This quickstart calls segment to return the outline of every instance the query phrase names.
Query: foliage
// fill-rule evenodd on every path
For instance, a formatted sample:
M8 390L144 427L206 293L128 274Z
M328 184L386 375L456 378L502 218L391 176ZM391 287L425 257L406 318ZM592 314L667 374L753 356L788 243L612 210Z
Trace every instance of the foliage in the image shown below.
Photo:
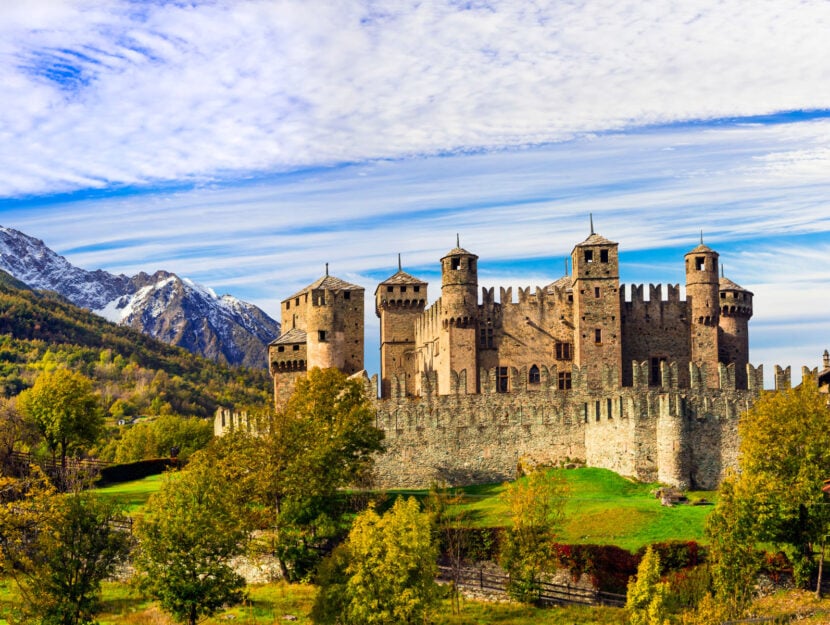
M556 544L554 548L558 565L569 570L574 581L583 575L587 575L594 586L601 591L617 593L625 593L630 577L635 574L641 557L621 548L611 545L574 545Z
M130 328L113 324L98 316L70 304L54 293L29 291L0 283L0 395L14 396L31 385L35 372L52 370L61 366L83 374L91 379L107 413L115 419L142 414L175 414L211 417L218 406L251 407L267 405L271 400L268 372L263 369L232 368L195 356L184 349L168 345Z
M213 425L211 421L192 417L183 417L172 415L163 415L154 419L140 422L131 426L125 426L121 439L115 439L100 451L99 458L119 463L129 463L148 459L168 457L173 447L178 448L178 458L185 461L193 453L205 447L213 436Z
M8 398L0 396L0 475L11 475L15 469L13 457L14 452L27 449L29 445L35 443L37 434L35 427L21 415L16 406L16 398Z
M451 579L449 591L452 611L455 615L461 612L461 608L459 582L461 578L462 568L468 554L473 546L470 540L471 519L468 512L457 507L462 502L462 495L458 489L453 489L445 484L432 484L427 502L427 509L432 518L441 555L444 560L449 566L451 573ZM454 514L450 510L455 506Z
M626 605L630 625L668 625L668 619L667 603L669 591L669 584L660 580L660 562L659 555L649 547L644 554L637 571L637 576L629 582L627 594Z
M698 566L706 562L708 550L695 541L689 541L671 540L651 544L650 548L658 554L661 566L660 575L665 575L671 572ZM646 552L646 547L639 549L637 554L641 559Z
M38 376L33 387L20 394L17 401L19 411L35 425L45 441L54 458L56 452L60 453L61 465L65 467L67 454L74 449L81 450L96 440L101 431L103 420L97 398L93 392L91 380L80 374L63 368L59 368L52 371L44 371Z
M275 550L282 563L285 576L291 580L304 579L311 574L319 561L321 549L330 548L335 538L344 536L348 527L347 510L337 492L346 486L364 483L373 465L373 454L382 449L382 431L376 428L373 410L358 381L349 379L339 370L314 368L303 378L298 379L294 393L281 413L270 417L270 428L267 434L255 438L238 433L215 440L208 450L233 478L238 480L250 500L259 504L271 515L269 524L275 531Z
M229 565L231 559L242 552L249 532L244 517L239 513L236 485L225 477L214 463L205 461L195 463L185 471L167 474L160 490L151 496L137 527L139 546L134 563L140 574L140 586L160 603L176 620L194 625L202 615L210 615L223 605L239 602L243 598L244 580Z
M317 623L341 623L345 625L389 625L403 623L427 622L437 602L437 586L435 582L437 549L434 539L429 514L420 512L418 502L413 497L406 500L399 498L388 512L381 516L371 507L357 516L347 541L334 554L322 572L321 581L322 588L314 607L313 618Z
M712 580L716 601L729 618L739 618L751 601L761 561L756 549L757 533L757 521L753 493L746 490L751 487L751 482L731 473L721 484L720 499L714 512L710 515L707 530L710 540L710 558L712 569Z
M24 604L23 621L47 625L79 625L93 623L95 614L99 611L101 584L128 556L131 538L117 525L125 520L117 505L88 491L76 490L66 495L57 495L35 471L32 478L14 483L18 496L3 506L0 519L3 535L3 562L6 572L14 578Z
M501 553L502 564L509 574L508 592L513 598L525 602L532 602L538 599L542 573L550 569L555 562L554 542L557 530L562 524L567 489L564 481L556 471L539 470L510 484L505 491L505 499L509 507L512 524L506 531Z

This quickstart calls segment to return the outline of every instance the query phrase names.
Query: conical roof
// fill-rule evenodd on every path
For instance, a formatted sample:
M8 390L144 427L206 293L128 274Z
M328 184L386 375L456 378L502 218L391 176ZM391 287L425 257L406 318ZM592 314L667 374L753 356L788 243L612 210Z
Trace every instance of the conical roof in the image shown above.
M460 247L456 247L451 250L443 256L441 260L448 257L455 256L471 256L478 259L478 256Z
M599 245L617 245L617 242L609 240L601 235L595 233L591 233L583 242L577 243L575 247L581 247Z
M379 284L384 285L425 285L427 283L413 276L402 270L400 270Z
M568 290L572 290L573 286L573 282L571 276L566 275L551 283L544 287L544 291L551 292L556 288L567 291Z
M685 255L704 253L710 253L718 256L718 253L704 244L702 242L692 250Z
M290 299L295 298L305 293L315 290L347 291L360 290L364 290L364 287L350 283L334 276L329 275L325 275L314 282L286 299Z
M307 332L294 328L282 334L268 345L292 344L305 343L307 340Z
M728 278L721 276L719 279L719 291L733 291L744 292L753 294Z

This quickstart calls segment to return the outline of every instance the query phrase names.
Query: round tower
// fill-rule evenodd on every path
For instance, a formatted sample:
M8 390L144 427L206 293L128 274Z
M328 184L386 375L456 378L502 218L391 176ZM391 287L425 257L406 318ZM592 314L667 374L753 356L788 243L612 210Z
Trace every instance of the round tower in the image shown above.
M478 303L477 256L463 249L457 241L457 246L445 255L442 259L441 318L442 333L441 348L446 355L438 372L439 393L449 393L451 385L451 372L459 373L466 370L467 393L474 393L478 391L477 324Z
M749 342L748 323L753 313L752 306L753 293L741 287L727 278L722 276L719 281L720 332L719 341L719 360L727 364L735 363L736 388L746 388L747 384L746 366L749 361Z
M686 297L690 320L690 348L691 362L697 365L705 365L708 387L715 388L719 387L718 368L719 290L718 263L719 254L702 243L685 255L686 289Z

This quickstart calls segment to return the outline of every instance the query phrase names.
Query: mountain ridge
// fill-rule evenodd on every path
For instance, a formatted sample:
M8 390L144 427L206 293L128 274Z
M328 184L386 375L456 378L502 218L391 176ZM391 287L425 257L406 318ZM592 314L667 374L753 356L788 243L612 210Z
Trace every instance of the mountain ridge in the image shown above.
M217 362L261 368L267 367L267 344L280 334L280 324L254 305L228 295L219 296L211 289L169 271L159 270L151 274L141 272L131 277L102 270L87 271L73 265L64 257L51 250L43 241L11 228L0 226L0 268L30 288L54 291L75 305L84 308L117 324L124 325Z

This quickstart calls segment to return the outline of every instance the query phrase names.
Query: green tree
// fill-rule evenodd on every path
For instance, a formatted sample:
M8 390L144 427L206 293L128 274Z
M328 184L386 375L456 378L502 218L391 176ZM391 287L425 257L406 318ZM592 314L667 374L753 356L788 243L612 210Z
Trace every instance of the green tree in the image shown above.
M15 467L13 453L26 448L36 441L36 433L33 425L23 418L16 406L16 398L10 398L0 397L0 475L10 475Z
M556 470L538 470L507 485L504 497L509 509L512 525L506 532L501 554L502 564L510 576L507 592L518 601L531 602L538 600L542 573L551 569L555 561L554 542L564 517L567 488L565 481Z
M388 512L381 517L372 507L357 516L346 542L323 570L321 588L312 613L313 620L318 623L337 623L345 625L390 625L428 622L438 598L435 580L437 552L429 514L421 512L417 500L399 498Z
M740 446L740 473L725 481L719 503L709 522L717 566L713 571L714 582L722 584L721 597L745 604L747 600L739 586L746 586L757 564L752 552L755 542L766 542L785 552L793 563L796 582L802 586L809 578L813 550L826 530L826 508L821 487L830 466L830 413L826 396L820 393L815 382L808 379L799 387L780 392L765 392L739 422Z
M308 578L319 562L320 548L347 531L349 510L342 492L344 487L365 482L373 465L373 454L381 450L383 432L375 427L374 411L359 382L348 378L338 370L313 368L305 378L298 379L294 393L281 414L260 417L266 434L255 437L240 433L216 439L210 449L229 475L236 475L252 501L261 504L270 514L267 524L274 529L274 549L281 563L284 577L294 580Z
M0 512L5 571L14 578L24 604L23 621L45 625L85 625L94 622L94 617L100 608L101 584L128 557L131 540L129 534L119 526L125 518L117 505L88 491L77 490L65 495L56 495L49 485L35 474L34 478L17 482L17 492Z
M35 425L44 439L54 459L56 452L60 453L61 465L65 470L67 456L69 452L95 442L103 425L103 416L96 396L93 392L91 380L82 375L63 368L58 368L51 371L45 371L40 374L31 388L21 393L18 398L18 410Z
M669 584L660 580L660 562L659 555L649 545L638 567L637 576L629 581L627 592L626 605L630 625L668 625L668 613L667 604L669 592Z
M230 567L230 560L243 552L249 534L244 515L240 513L235 483L224 476L215 463L206 458L195 462L185 471L166 474L161 489L149 499L143 516L136 528L139 544L134 563L140 575L139 584L151 596L159 601L162 608L179 621L195 625L201 616L209 616L223 605L237 603L243 599L245 580Z

